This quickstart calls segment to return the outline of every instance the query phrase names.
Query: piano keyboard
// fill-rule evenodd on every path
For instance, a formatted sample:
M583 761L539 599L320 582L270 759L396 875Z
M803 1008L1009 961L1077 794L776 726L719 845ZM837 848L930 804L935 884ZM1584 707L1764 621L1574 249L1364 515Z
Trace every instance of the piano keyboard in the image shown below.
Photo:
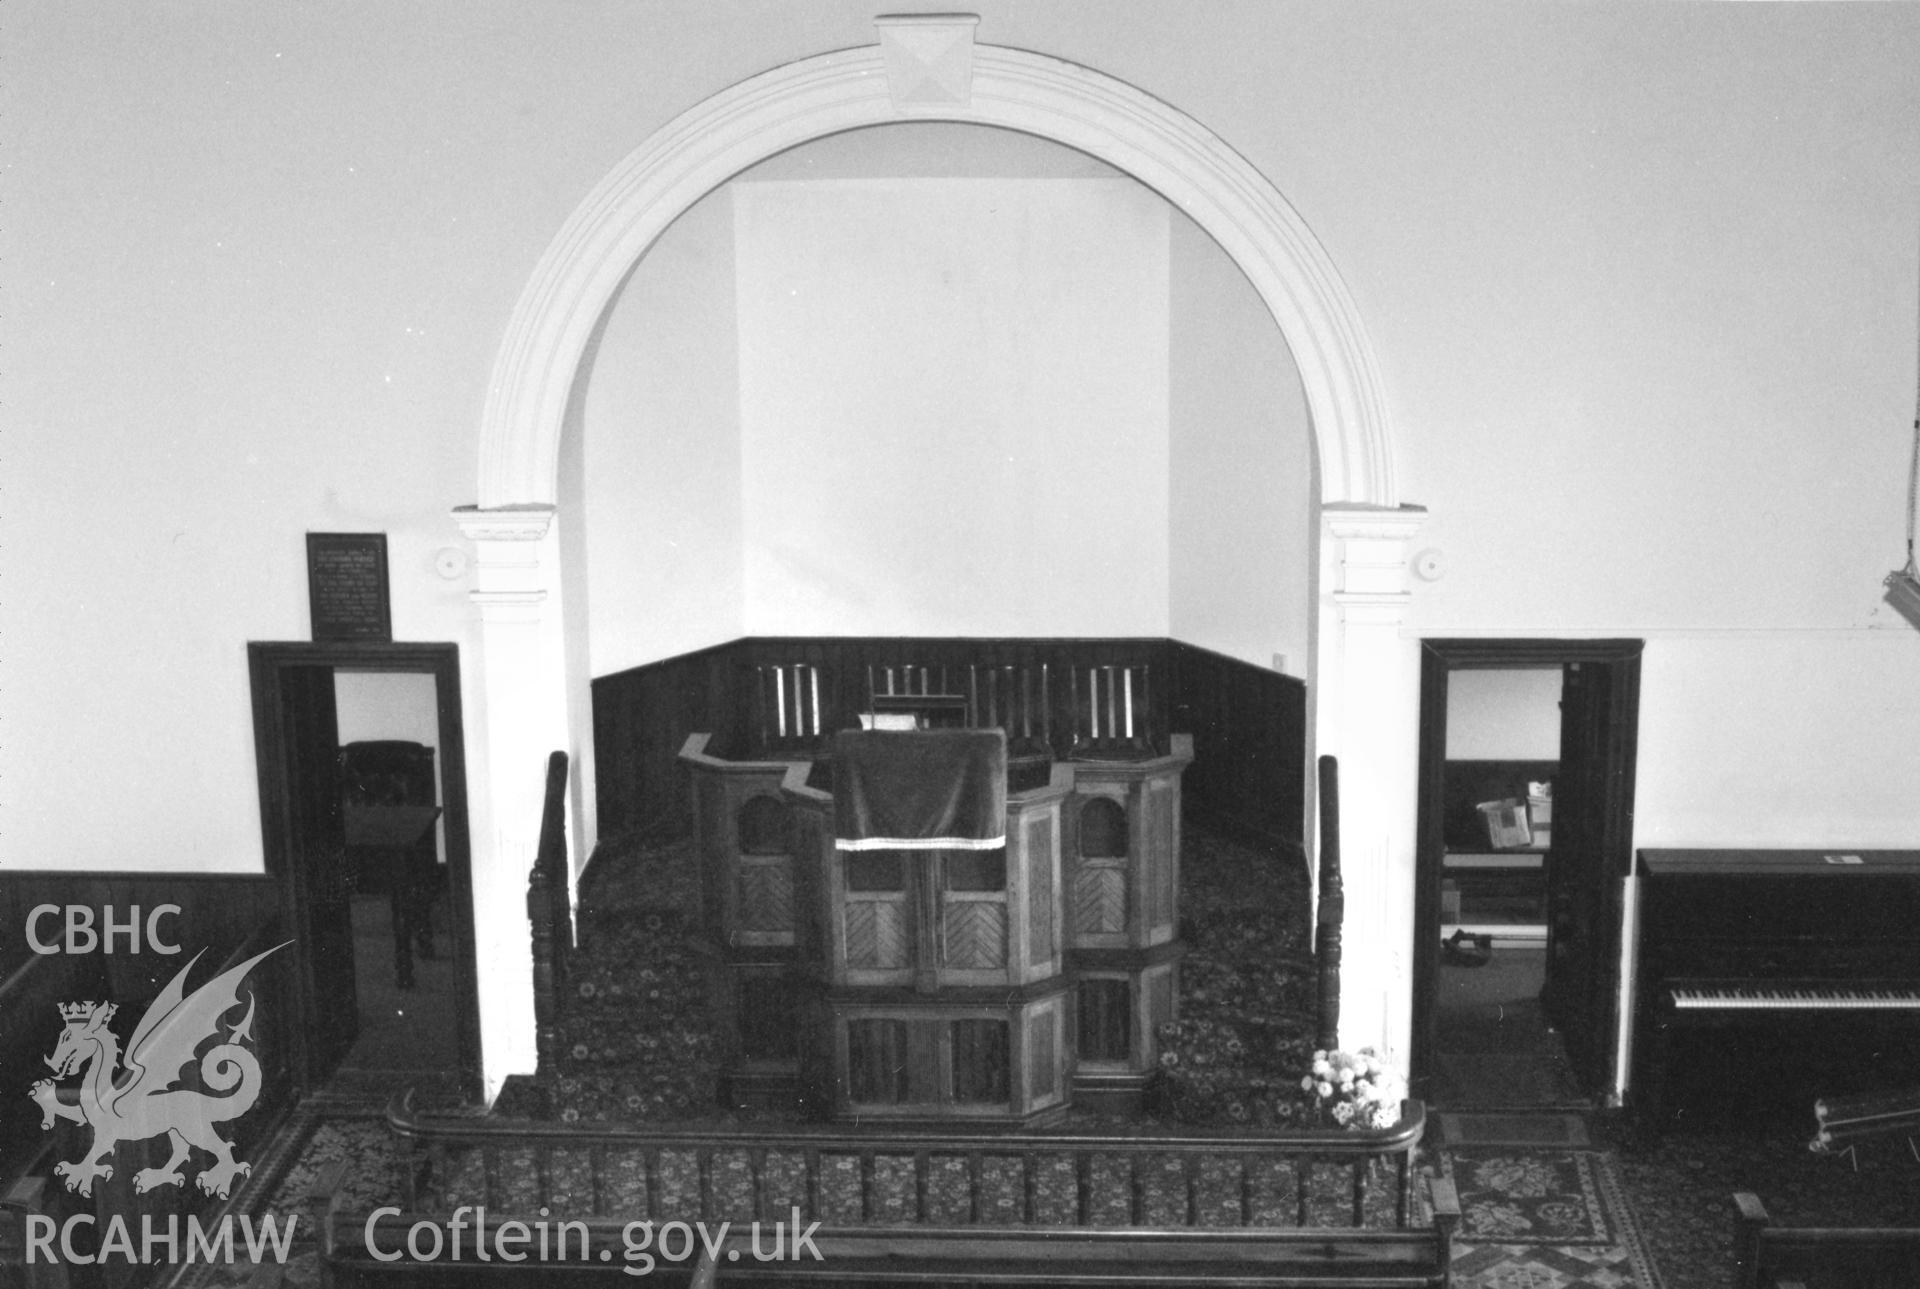
M1868 1011L1920 1011L1920 988L1886 988L1802 987L1769 988L1756 987L1672 988L1668 994L1677 1010L1765 1010L1770 1011L1821 1010Z

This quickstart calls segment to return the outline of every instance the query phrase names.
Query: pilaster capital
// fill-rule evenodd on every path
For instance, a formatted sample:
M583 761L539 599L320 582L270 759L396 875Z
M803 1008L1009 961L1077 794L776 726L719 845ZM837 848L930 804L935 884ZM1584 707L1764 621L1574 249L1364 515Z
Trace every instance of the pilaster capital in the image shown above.
M466 538L477 543L538 541L545 536L552 522L557 507L544 503L526 503L498 507L460 506L452 510L452 518Z
M1321 507L1322 523L1328 534L1340 540L1362 539L1411 541L1428 517L1426 507L1407 505L1391 507L1351 503L1328 503Z
M1425 507L1336 504L1321 507L1323 540L1330 563L1331 582L1328 588L1339 603L1374 610L1397 610L1410 596L1407 578L1409 547L1428 516Z
M470 595L486 624L536 623L541 619L552 573L547 538L552 529L556 508L549 504L523 504L494 508L458 507L451 514L464 535L476 548L475 579Z

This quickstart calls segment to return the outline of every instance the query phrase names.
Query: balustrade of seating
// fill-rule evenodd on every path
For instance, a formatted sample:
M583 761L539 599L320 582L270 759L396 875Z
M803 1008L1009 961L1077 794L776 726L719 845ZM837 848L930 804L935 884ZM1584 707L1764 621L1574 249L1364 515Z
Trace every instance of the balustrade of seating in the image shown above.
M699 1289L745 1277L789 1283L1249 1284L1310 1289L1336 1284L1442 1289L1450 1282L1453 1237L1461 1214L1451 1181L1412 1167L1425 1119L1419 1102L1405 1102L1400 1125L1383 1131L1310 1130L1255 1136L1145 1138L1057 1134L931 1135L907 1132L705 1130L697 1132L414 1116L403 1094L389 1110L389 1123L405 1144L403 1205L358 1212L345 1207L342 1169L321 1174L311 1193L323 1283L337 1286L625 1283L633 1274L659 1272ZM759 1267L762 1233L793 1236L791 1255L775 1267ZM501 1250L510 1230L519 1250L510 1260L478 1253L484 1230ZM458 1249L465 1234L466 1260L417 1260L406 1251ZM676 1227L685 1238L669 1253L665 1234Z
M460 1205L482 1205L499 1216L540 1212L584 1220L773 1221L799 1215L834 1226L877 1224L935 1227L1030 1225L1151 1228L1403 1228L1416 1223L1414 1156L1425 1129L1425 1107L1409 1100L1396 1127L1380 1130L1314 1129L1265 1134L1138 1136L1061 1133L867 1132L845 1129L671 1129L417 1115L403 1093L387 1115L406 1152L402 1202L409 1213L450 1212Z

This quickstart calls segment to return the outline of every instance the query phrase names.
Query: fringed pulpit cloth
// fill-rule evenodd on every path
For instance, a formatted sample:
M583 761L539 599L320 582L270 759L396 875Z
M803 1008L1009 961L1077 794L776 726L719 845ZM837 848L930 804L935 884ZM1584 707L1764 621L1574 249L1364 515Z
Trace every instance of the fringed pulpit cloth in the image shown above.
M996 728L911 731L844 731L836 736L834 747L834 788L836 847L844 851L915 849L989 850L1005 846L1006 776L1007 754L1004 732Z

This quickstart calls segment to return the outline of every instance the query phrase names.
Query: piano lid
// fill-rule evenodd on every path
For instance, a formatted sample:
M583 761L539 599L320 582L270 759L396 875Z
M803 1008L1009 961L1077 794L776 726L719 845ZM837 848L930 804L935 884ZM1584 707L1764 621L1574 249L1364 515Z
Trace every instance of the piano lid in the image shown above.
M1905 877L1920 876L1920 850L1835 848L1825 850L1803 849L1644 849L1639 852L1640 872L1650 876L1746 875L1759 876L1857 876L1868 873Z

